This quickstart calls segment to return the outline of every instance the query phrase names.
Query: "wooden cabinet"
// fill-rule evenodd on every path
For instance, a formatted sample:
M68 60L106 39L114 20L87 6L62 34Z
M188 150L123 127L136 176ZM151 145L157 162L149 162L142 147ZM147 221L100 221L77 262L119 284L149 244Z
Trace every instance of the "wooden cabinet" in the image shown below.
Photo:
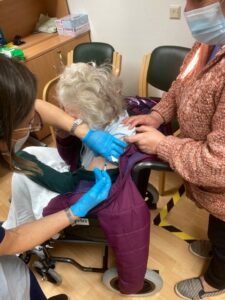
M3 31L7 41L12 41L15 35L20 35L21 37L25 37L30 35L34 32L35 26L40 16L40 14L44 14L53 17L61 18L62 17L69 14L69 10L67 0L0 0L0 26Z
M60 36L56 33L51 34L47 33L33 33L36 24L39 18L40 14L47 14L51 17L56 17L60 18L69 14L69 8L66 0L0 0L0 27L6 37L7 41L11 41L15 35L19 35L25 43L20 47L24 52L26 58L25 62L27 66L36 76L38 84L38 90L37 97L41 99L44 86L50 80L60 74L67 62L67 53L80 43L91 41L89 32L83 34L77 37ZM36 136L40 139L42 139L50 133L47 127Z
M90 41L89 32L75 38L68 37L55 34L46 40L40 42L30 47L25 46L23 50L25 54L26 58L26 64L29 69L36 75L38 82L38 98L42 98L43 89L46 83L50 80L58 75L62 72L63 68L67 63L67 53L80 43L86 42Z

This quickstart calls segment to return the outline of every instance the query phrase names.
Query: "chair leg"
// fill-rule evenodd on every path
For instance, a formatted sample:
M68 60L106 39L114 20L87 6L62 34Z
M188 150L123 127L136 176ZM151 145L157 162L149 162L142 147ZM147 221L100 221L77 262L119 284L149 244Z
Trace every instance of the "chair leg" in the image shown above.
M159 172L159 187L158 185L159 191L159 195L162 196L164 195L165 191L165 185L166 173L164 172Z

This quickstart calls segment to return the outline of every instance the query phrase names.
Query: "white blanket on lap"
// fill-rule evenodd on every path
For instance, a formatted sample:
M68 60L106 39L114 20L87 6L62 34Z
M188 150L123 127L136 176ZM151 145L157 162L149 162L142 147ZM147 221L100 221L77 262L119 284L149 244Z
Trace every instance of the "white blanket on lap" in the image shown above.
M24 175L22 174L14 173L12 179L12 192L11 203L7 220L3 223L3 227L7 229L13 228L19 225L41 218L43 209L49 202L52 198L58 195L58 193L53 192L37 184ZM43 147L28 147L23 150L29 153L35 155L40 161L57 170L60 172L65 172L69 170L69 168L61 158L55 148Z

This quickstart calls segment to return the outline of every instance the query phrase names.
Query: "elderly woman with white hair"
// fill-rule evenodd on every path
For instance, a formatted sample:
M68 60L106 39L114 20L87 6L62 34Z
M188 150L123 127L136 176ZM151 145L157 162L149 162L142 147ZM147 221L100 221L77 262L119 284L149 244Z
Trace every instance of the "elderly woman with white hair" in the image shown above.
M12 180L12 199L7 220L2 224L6 228L12 228L19 225L42 217L43 208L47 206L50 200L59 194L74 191L76 185L79 180L79 176L83 176L85 170L92 171L95 167L107 169L113 181L118 174L117 160L113 164L101 156L97 156L86 144L82 144L82 149L80 157L80 172L73 172L73 158L70 159L70 165L62 159L55 148L35 147L28 147L17 154L36 163L42 171L42 174L37 174L34 176L27 176L23 174L14 174ZM76 63L66 67L59 80L57 89L59 103L64 109L68 113L77 120L81 120L87 124L91 130L101 129L121 140L125 136L134 134L135 131L122 124L122 121L128 116L122 94L121 95L122 81L111 74L109 66L105 66L97 67L92 64ZM65 140L69 143L75 136L69 136L67 132L57 131L58 140Z

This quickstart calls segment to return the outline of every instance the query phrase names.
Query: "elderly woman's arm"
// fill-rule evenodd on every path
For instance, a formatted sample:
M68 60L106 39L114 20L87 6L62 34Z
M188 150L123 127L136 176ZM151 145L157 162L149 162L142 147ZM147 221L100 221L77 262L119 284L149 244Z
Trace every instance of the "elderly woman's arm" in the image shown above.
M225 120L224 116L225 108L225 90L216 109L216 110L212 119L211 131L207 136L206 140L202 141L197 141L190 138L181 138L173 136L165 136L153 127L143 126L137 128L137 134L130 137L126 137L126 142L136 143L137 145L143 152L157 154L162 160L167 161L174 170L181 175L182 178L189 182L199 186L212 187L225 187Z
M181 139L177 137L171 136L166 137L161 140L156 148L156 152L160 158L168 162L172 168L182 176L187 181L200 186L217 187L225 187L225 119L224 115L225 109L225 90L216 109L216 110L212 119L211 130L204 141L198 141L188 138Z
M176 89L180 84L180 80L176 80L173 84L169 91L169 92L163 94L163 95L159 103L154 107L153 108L150 114L138 115L127 118L123 121L124 124L128 126L135 127L139 125L143 125L150 126L155 128L159 128L161 124L166 123L167 123L175 118L176 114L177 107L176 106L176 98L175 93Z
M167 123L173 120L176 116L177 111L176 96L176 89L178 89L181 83L179 78L178 80L174 81L170 89L167 93L164 93L159 103L154 106L152 110L152 113L158 113L161 117L165 123Z

